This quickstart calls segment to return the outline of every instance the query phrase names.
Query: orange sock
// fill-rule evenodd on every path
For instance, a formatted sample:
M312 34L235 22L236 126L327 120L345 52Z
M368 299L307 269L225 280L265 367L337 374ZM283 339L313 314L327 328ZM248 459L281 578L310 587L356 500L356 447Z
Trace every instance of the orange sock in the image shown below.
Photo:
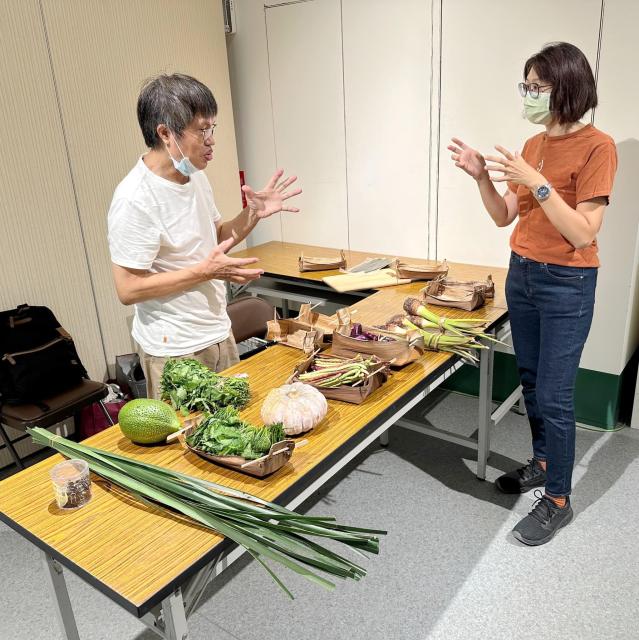
M546 497L553 501L559 508L563 508L566 506L567 500L565 496L561 497L557 497L549 496L546 493L545 496Z

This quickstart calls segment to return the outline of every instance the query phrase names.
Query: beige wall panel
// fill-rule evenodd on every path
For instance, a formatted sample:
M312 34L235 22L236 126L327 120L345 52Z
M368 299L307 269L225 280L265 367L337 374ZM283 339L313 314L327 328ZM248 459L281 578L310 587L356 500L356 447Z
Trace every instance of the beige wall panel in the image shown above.
M246 182L255 188L260 188L267 182L276 166L276 160L269 76L268 54L264 5L262 0L243 0L235 3L237 32L228 36L227 40L231 87L235 122L239 167L245 171ZM248 247L274 240L281 240L281 213L260 222L247 239ZM289 171L298 171L296 167L289 167Z
M146 78L159 73L183 72L195 76L211 88L218 102L219 109L214 160L206 171L213 185L218 207L225 218L236 215L241 207L236 149L221 2L194 0L183 2L167 0L108 1L92 0L65 2L57 0L42 0L72 167L108 360L113 364L115 355L132 350L127 320L133 313L132 308L123 307L117 300L111 276L107 237L106 216L114 189L145 150L136 117L136 103L140 87Z
M49 306L60 321L74 337L82 360L92 377L101 380L106 371L105 362L82 237L73 190L39 5L35 0L6 0L0 4L0 75L3 85L0 95L0 139L3 151L3 160L0 165L0 308L7 309L25 302Z
M639 309L637 289L639 248L639 213L636 184L639 173L639 124L636 107L639 102L639 50L636 45L636 26L639 22L639 3L628 0L606 0L598 85L599 106L595 112L595 125L613 137L617 145L619 165L610 206L606 212L599 237L600 253L602 266L599 273L596 310L591 333L602 337L596 341L590 340L583 360L605 363L605 368L600 369L617 375L621 372L639 344Z
M431 2L423 0L342 0L346 134L346 152L348 172L348 215L351 249L426 258L428 248L428 198L430 113Z
M266 17L277 163L283 168L298 175L304 192L295 204L303 211L299 214L282 215L282 240L339 248L348 246L345 140L341 42L340 0L323 0L290 4L267 9Z
M446 148L452 136L458 137L484 153L494 152L494 145L499 144L514 150L521 150L526 139L543 130L522 118L522 101L516 86L521 80L525 60L548 42L560 40L571 42L581 48L594 66L596 58L601 0L539 0L533 4L503 0L444 0L442 14L440 158L437 250L439 258L478 264L506 266L509 253L508 241L512 228L497 229L484 210L474 181L454 165ZM500 191L506 190L501 184L497 186Z

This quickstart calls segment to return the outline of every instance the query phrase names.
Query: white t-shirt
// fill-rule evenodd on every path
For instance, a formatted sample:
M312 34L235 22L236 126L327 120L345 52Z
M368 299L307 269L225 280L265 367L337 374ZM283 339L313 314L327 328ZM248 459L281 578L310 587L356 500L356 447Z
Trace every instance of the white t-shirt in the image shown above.
M108 237L112 263L125 267L159 273L178 270L195 265L209 255L217 244L215 224L221 217L215 205L212 189L206 175L201 171L191 176L188 183L181 185L162 178L151 171L140 158L132 170L116 188L108 216ZM211 280L194 286L186 291L135 304L135 314L131 335L147 354L155 356L177 356L194 352L226 339L230 332L230 320L226 312L226 286L221 280Z

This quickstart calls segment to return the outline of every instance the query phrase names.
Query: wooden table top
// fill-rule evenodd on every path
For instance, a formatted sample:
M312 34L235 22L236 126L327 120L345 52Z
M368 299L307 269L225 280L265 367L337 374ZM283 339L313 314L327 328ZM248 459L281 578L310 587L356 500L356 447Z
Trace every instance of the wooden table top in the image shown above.
M138 502L94 476L92 501L80 510L65 512L56 507L48 474L49 469L63 458L55 455L0 482L0 518L135 615L141 616L190 576L214 557L223 538L214 532ZM266 479L255 478L216 466L183 449L180 444L156 447L141 447L133 444L123 436L117 425L87 439L85 443L234 487L272 501L278 498L284 503L339 460L345 448L352 448L393 414L393 404L405 397L411 397L451 365L451 355L428 351L420 360L394 373L389 381L375 392L360 406L330 400L327 418L307 435L309 444L295 452L287 464ZM269 390L284 383L304 356L300 351L278 344L230 368L225 374L248 373L252 400L241 416L255 424L260 424L260 407ZM357 310L359 323L378 323L401 311L404 297L418 292L424 283L413 283L379 291L351 307ZM507 310L498 304L489 304L474 312L454 311L449 316L483 318L491 325L505 321ZM492 269L497 285L497 301L503 296L503 278Z
M279 276L295 281L321 281L324 277L338 274L339 270L300 272L298 266L298 259L302 252L305 256L328 257L334 257L338 260L341 247L331 248L276 241L272 241L244 250L231 253L232 257L256 257L260 260L255 266L264 270L266 276ZM450 276L462 279L484 279L488 274L492 274L494 279L503 283L507 269L500 267L482 267L460 263L449 262ZM379 253L344 250L348 267L356 265L370 257L397 257L401 260L414 264L420 264L432 266L438 263L437 261ZM503 288L499 287L502 294Z

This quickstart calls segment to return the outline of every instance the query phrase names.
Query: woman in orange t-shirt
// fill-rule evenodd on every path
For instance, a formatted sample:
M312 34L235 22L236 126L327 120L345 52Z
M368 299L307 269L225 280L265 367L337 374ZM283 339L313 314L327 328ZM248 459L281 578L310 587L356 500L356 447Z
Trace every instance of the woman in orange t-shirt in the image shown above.
M579 122L586 112L597 107L596 85L588 60L576 46L566 43L549 44L526 61L519 89L524 101L524 115L530 122L545 126L545 131L527 140L520 154L496 145L499 155L485 157L455 137L448 148L456 165L476 180L484 206L499 228L518 220L510 239L511 255L506 291L515 354L532 434L533 457L524 466L498 478L495 485L505 493L520 493L535 487L546 487L531 511L513 530L514 537L527 545L538 545L549 541L559 529L571 521L573 514L569 499L575 451L574 385L581 355L592 321L598 265L596 238L611 191L618 158L613 140L590 124ZM508 188L502 197L493 183L506 181Z

